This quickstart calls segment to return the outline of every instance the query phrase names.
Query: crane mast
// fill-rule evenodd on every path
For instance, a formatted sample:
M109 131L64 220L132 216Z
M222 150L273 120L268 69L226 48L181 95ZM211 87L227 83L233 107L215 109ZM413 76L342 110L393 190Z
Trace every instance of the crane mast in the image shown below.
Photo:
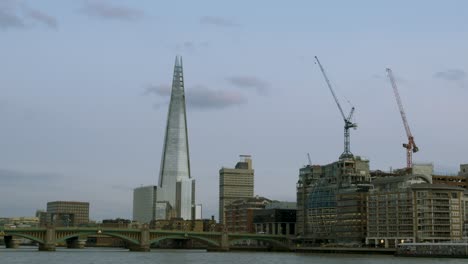
M407 167L408 169L412 168L413 163L412 162L412 153L418 152L420 150L419 149L416 145L409 126L403 106L396 83L392 70L388 67L386 70L393 89L394 93L399 109L400 113L406 133L408 139L408 143L404 143L403 146L406 150L407 158Z
M356 108L352 107L348 117L346 117L337 97L332 87L331 83L326 74L326 73L317 56L315 56L316 61L319 66L320 69L328 87L331 93L340 112L345 124L344 127L344 152L340 155L340 159L351 158L353 158L353 155L350 150L350 134L349 129L352 128L356 129L357 128L357 124L352 122L351 120L355 109Z

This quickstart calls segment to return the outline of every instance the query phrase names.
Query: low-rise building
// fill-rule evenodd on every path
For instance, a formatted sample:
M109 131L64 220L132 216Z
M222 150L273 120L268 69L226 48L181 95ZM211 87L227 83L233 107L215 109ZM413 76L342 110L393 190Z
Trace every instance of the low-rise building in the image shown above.
M255 228L255 232L259 234L292 235L296 235L296 203L286 202L272 202L263 209L253 211L253 223Z
M254 211L264 209L267 204L271 203L271 200L263 197L256 196L251 198L242 199L233 201L229 205L225 206L225 227L228 232L247 233L255 233L255 230L253 222Z

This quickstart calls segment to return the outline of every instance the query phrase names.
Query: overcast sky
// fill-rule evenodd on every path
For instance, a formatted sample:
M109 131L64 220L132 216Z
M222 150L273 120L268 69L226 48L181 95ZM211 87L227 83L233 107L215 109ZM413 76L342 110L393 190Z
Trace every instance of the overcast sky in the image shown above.
M393 93L385 72L386 66L393 69L415 141L421 150L413 156L416 162L433 162L439 173L456 173L460 163L467 163L468 100L468 1L304 1L191 1L117 0L113 1L49 0L0 0L0 216L32 216L36 209L45 209L48 200L74 200L91 202L91 218L96 220L119 217L132 218L132 189L142 185L157 185L168 106L168 98L175 55L183 55L192 176L197 180L197 202L204 205L204 218L218 213L218 180L220 167L233 167L241 154L252 154L255 173L255 193L272 199L295 201L295 186L299 169L306 164L309 152L314 164L327 164L336 160L343 151L343 121L313 57L317 55L326 69L345 112L356 106L355 120L360 126L351 132L351 149L354 154L368 158L372 169L387 170L406 166L405 150L401 146L406 137Z

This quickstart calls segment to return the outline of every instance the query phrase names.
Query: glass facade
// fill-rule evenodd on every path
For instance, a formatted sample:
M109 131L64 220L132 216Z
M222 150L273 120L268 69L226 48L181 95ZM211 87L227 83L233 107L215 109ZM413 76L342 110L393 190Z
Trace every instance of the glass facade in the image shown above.
M176 211L176 216L186 219L192 219L192 208L194 205L194 188L192 188L193 183L190 172L189 151L187 127L185 98L182 59L176 56L173 79L171 97L169 106L164 144L159 179L158 201L167 201ZM177 185L180 185L180 192L177 192Z

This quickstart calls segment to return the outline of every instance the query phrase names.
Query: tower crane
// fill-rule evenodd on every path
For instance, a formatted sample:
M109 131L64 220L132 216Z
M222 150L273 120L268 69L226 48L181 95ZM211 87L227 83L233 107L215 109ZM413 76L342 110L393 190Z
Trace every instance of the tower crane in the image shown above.
M408 140L408 143L404 143L403 146L406 150L407 154L407 167L408 169L412 168L413 163L412 162L412 153L418 152L419 148L417 147L411 132L406 116L401 100L393 73L391 69L389 68L386 69L388 77L391 83L394 93L399 109L404 126Z
M349 129L352 128L356 129L357 128L357 124L352 122L351 120L355 109L353 106L348 116L346 117L342 108L337 98L330 82L323 67L322 66L317 56L315 56L316 61L319 66L322 73L329 89L330 90L344 121L344 152L340 155L339 159L353 158L353 155L350 150L350 134Z

